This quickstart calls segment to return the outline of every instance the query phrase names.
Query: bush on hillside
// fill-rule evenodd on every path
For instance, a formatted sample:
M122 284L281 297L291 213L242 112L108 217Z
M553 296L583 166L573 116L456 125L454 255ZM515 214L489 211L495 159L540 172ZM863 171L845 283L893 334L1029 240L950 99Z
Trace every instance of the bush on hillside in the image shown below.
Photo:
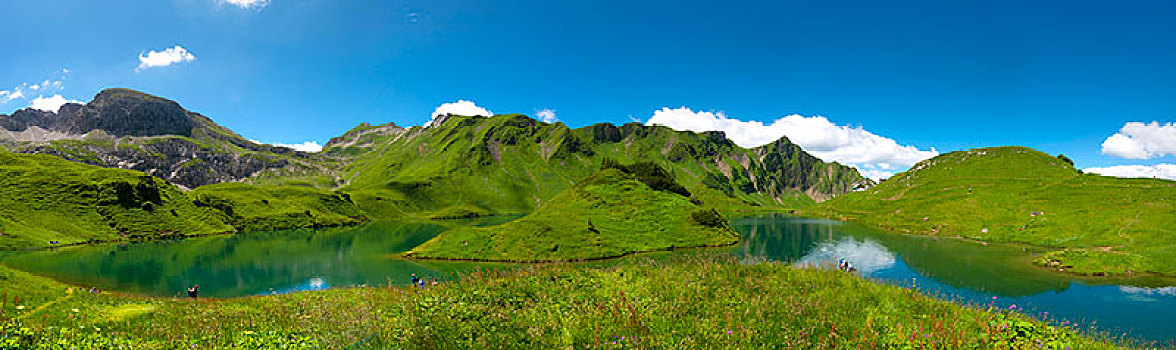
M702 209L696 210L691 213L691 219L697 223L704 226L716 228L721 228L728 227L728 221L719 213L713 207L708 209Z
M602 161L601 169L616 169L629 174L636 176L638 180L644 183L652 189L665 192L675 193L689 198L692 194L683 186L677 182L669 172L660 166L652 162L639 162L628 165L624 165L610 158L605 157Z
M1069 164L1070 166L1074 166L1074 162L1069 158L1066 156L1062 154L1058 154L1056 157L1061 160Z

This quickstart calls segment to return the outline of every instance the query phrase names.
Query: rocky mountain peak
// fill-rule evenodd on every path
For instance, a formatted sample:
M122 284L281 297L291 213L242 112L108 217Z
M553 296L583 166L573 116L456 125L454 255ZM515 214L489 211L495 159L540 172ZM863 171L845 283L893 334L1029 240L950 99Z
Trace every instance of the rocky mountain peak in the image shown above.
M192 136L193 128L197 126L192 114L173 101L132 90L119 88L102 90L90 103L83 105L70 103L64 105L55 112L40 111L29 108L16 111L12 116L0 116L0 127L12 131L24 131L33 125L49 131L80 135L96 130L103 130L112 136L146 136L169 135Z

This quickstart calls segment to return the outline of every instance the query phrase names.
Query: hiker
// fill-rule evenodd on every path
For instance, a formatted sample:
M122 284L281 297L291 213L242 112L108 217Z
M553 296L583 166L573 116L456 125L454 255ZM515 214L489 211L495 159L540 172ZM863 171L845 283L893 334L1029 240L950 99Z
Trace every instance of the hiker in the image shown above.
M412 277L411 280L412 284L414 287L419 286L421 285L421 281L423 281L414 273L412 273Z
M192 287L187 289L188 294L190 298L194 298L194 299L198 297L198 284Z
M840 259L838 262L838 268L840 271L849 272L856 270L856 269L848 260L844 259Z

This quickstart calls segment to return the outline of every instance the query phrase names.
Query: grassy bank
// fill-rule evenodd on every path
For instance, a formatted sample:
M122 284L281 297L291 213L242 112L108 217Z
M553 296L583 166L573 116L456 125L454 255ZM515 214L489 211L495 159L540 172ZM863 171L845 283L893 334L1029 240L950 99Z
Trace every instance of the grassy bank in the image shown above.
M0 348L60 344L138 348L207 347L270 348L280 346L291 348L563 348L629 347L642 348L1038 348L1111 348L1108 344L1077 335L1074 329L1052 327L1014 311L964 307L924 296L908 289L871 283L854 276L832 271L795 269L779 264L743 265L724 258L693 257L672 261L643 260L608 268L592 269L577 265L529 266L507 271L484 271L467 274L461 281L424 288L400 287L371 287L216 300L193 300L89 293L38 277L0 267L3 329Z
M867 191L846 194L805 211L809 214L868 223L893 232L968 238L983 241L1023 243L1055 249L1036 263L1056 270L1086 275L1129 275L1147 272L1171 275L1176 274L1176 214L1176 182L1152 179L1121 179L1081 173L1063 159L1022 147L998 147L948 153L923 162Z

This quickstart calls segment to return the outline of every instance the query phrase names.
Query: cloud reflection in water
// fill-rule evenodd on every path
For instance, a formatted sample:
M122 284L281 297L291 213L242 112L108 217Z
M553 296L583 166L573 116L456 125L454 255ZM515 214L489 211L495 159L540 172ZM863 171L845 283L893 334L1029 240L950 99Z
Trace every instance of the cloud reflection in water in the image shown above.
M895 254L882 245L870 239L860 240L849 237L842 237L834 241L824 242L818 244L807 254L794 263L794 266L808 266L834 268L838 260L844 258L851 262L861 273L865 274L893 267L896 260Z

